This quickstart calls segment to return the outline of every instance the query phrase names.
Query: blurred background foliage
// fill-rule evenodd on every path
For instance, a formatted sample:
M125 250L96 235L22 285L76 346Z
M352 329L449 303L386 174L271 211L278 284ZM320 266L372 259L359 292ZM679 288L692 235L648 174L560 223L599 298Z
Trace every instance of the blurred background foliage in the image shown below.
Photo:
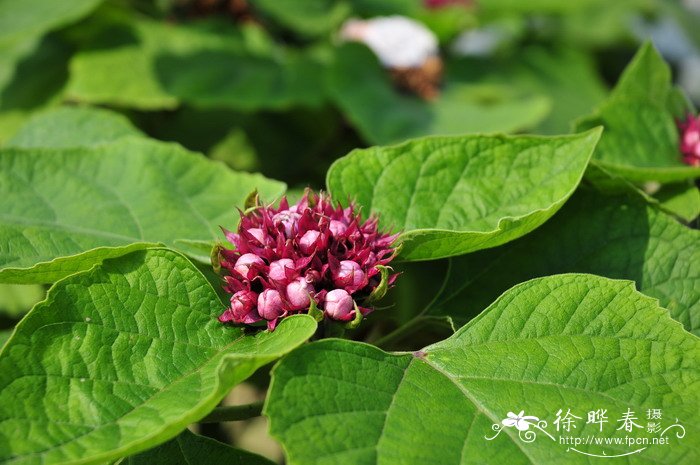
M68 147L75 144L76 128L100 127L100 142L136 134L178 143L238 170L259 172L288 183L292 198L306 186L323 189L325 173L332 162L355 148L396 142L416 136L484 132L554 134L571 132L573 121L592 112L604 99L641 43L650 38L673 68L674 78L697 104L700 100L700 0L209 0L0 0L0 145ZM343 43L338 36L342 24L350 18L368 18L400 14L425 24L438 38L445 71L437 98L428 100L395 88L389 73L367 47L357 43ZM409 320L438 292L448 265L441 261L400 265L403 284L394 289L389 304L395 311L375 314L379 324L357 338L376 341L385 326ZM43 286L1 285L0 290L0 345L18 319L46 294ZM438 317L421 335L429 342L450 329L447 321ZM238 425L228 432L244 442L246 433L256 437L247 447L255 451L261 437ZM257 450L279 460L280 451L268 443ZM248 401L260 399L260 391L232 393ZM677 200L677 192L661 193ZM53 128L44 138L40 131Z
M7 143L28 118L62 105L104 106L121 113L149 137L178 142L240 170L258 171L298 188L308 184L322 188L325 171L332 161L355 147L395 142L414 136L476 132L526 132L548 134L569 132L572 119L588 113L600 102L640 43L650 36L674 67L677 76L694 98L700 98L700 33L697 2L690 0L577 0L573 1L535 0L524 2L510 0L141 0L0 1L0 142ZM389 76L369 49L357 43L341 44L337 33L342 23L350 17L371 17L379 15L405 15L426 24L439 38L445 73L439 96L431 102L395 89Z
M130 135L143 135L166 141L174 141L238 170L257 171L288 183L292 197L308 185L323 189L326 169L336 159L355 148L396 142L416 136L484 132L554 134L571 132L573 121L590 113L606 96L641 43L650 38L672 66L675 79L696 102L700 101L700 2L696 0L529 0L163 0L0 0L0 145L70 147L77 135L100 133L97 143ZM437 97L429 100L398 89L371 50L362 44L341 42L339 30L349 18L368 18L400 14L425 24L438 38L444 73ZM440 278L425 281L425 266L434 268L432 276L443 277L447 263L404 265L405 285L392 293L392 320L406 321L427 303L440 286ZM1 286L0 295L1 327L8 328L44 294L40 286ZM659 193L677 201L677 192Z

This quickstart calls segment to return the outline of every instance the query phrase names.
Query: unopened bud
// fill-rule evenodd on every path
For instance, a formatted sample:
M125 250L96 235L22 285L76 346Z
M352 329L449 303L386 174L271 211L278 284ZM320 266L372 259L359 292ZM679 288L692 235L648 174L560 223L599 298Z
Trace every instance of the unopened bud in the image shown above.
M336 286L339 287L345 288L353 292L363 286L365 279L365 275L358 263L350 260L345 260L340 262L339 267L333 275L333 281Z
M282 315L283 311L282 307L283 303L279 291L272 289L266 289L259 295L257 303L258 305L258 312L261 317L267 320L273 320Z
M313 286L307 282L305 278L300 277L288 284L286 289L287 299L293 308L297 309L308 308L310 304L310 293L313 292Z
M258 256L251 253L247 253L240 256L236 262L236 263L233 269L246 279L250 279L258 274L256 273L249 275L250 270L253 265L264 265L263 260Z
M269 273L269 278L273 281L281 284L287 282L287 269L294 269L294 264L293 260L285 258L275 261L270 264Z
M334 320L347 321L354 317L354 305L353 300L349 293L342 289L334 289L327 293L325 300L325 304L324 309L327 315Z
M309 254L315 251L318 244L319 239L321 235L319 231L313 230L309 230L303 235L299 241L299 247L302 253Z

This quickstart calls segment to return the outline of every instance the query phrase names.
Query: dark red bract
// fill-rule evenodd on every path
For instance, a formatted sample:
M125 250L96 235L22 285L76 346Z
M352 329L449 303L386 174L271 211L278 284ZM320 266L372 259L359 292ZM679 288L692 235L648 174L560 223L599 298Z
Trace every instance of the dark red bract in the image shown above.
M224 289L231 294L231 306L218 318L222 322L250 324L265 320L269 329L273 330L280 319L292 314L307 313L313 305L329 320L348 321L355 319L355 305L363 316L371 312L373 308L366 306L368 297L377 297L377 287L381 292L382 269L395 257L396 249L391 245L399 235L379 232L377 218L373 217L363 222L353 203L346 208L335 206L325 194L314 194L308 189L302 199L290 207L285 197L278 208L260 205L242 213L238 231L233 233L224 229L225 236L235 249L220 248L219 255L221 267L226 270ZM387 287L392 285L397 275L384 274Z

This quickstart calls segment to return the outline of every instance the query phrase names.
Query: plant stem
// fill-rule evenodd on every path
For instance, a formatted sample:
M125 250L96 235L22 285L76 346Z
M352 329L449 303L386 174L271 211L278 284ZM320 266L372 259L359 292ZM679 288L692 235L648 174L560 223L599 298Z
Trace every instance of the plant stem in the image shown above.
M417 330L421 325L423 318L421 315L417 315L406 323L395 330L387 334L381 338L373 342L373 344L379 347L384 347L398 341Z
M432 322L435 320L440 320L444 317L426 315L437 301L442 297L447 285L448 279L452 270L453 264L451 258L448 263L448 267L444 277L440 288L427 305L409 321L383 337L371 343L379 347L383 347L387 345L398 341L418 330L427 323Z
M204 418L199 423L213 423L231 421L238 421L245 420L257 417L261 415L263 406L263 402L257 402L249 404L243 405L227 406L217 407L213 410Z

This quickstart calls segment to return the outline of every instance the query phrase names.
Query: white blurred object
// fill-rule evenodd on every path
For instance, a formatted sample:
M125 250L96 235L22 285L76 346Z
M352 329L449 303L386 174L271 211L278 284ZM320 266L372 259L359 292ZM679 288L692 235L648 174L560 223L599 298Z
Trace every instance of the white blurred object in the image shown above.
M683 3L685 7L693 12L698 13L700 13L700 0L683 0Z
M640 18L635 18L632 24L633 31L640 41L644 41L651 39L654 44L661 54L668 60L677 61L683 59L697 52L692 42L688 37L686 33L672 17L667 16L653 22L647 22Z
M692 100L696 102L700 102L700 55L696 54L682 60L679 65L678 82L680 86L684 89Z
M499 47L506 37L504 33L500 28L490 27L486 27L479 29L475 29L462 32L452 43L451 49L454 54L461 56L475 56L482 57L492 55L497 48Z
M351 19L344 24L341 30L341 39L362 42L374 52L385 67L394 68L411 68L423 66L427 59L438 54L438 41L435 35L426 27L417 21L401 16L389 16L363 20Z

